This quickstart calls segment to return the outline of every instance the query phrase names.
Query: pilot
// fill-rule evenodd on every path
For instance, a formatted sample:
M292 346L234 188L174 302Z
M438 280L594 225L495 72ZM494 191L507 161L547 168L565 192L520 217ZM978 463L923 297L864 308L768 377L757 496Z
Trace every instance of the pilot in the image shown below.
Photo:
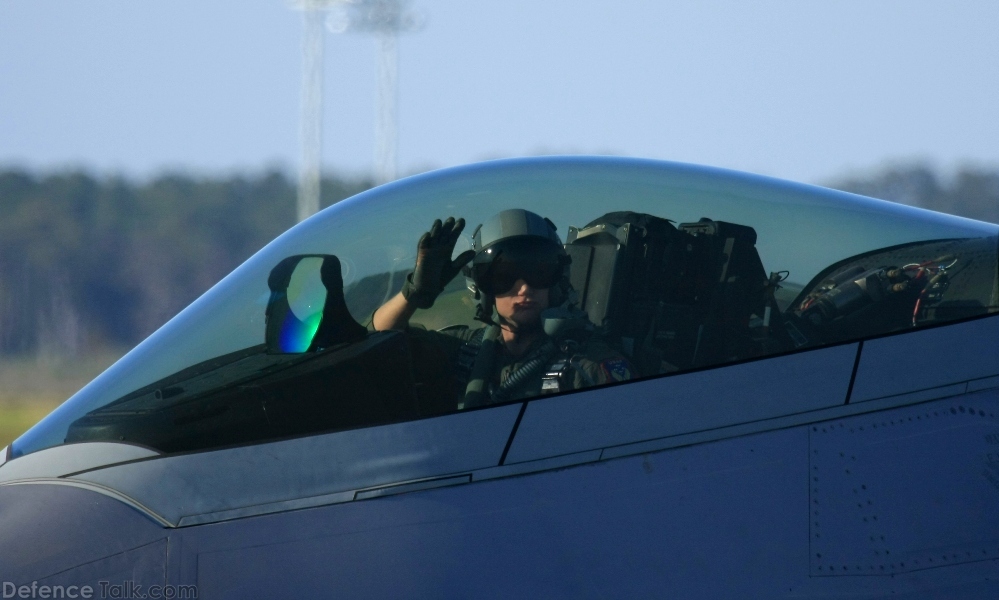
M451 260L456 242L465 226L464 219L438 221L419 239L415 269L408 276L401 291L373 314L372 325L376 330L405 329L417 308L430 308L445 286L462 270L478 300L476 319L486 324L482 327L453 326L437 332L408 331L415 335L431 337L434 344L442 347L458 375L459 408L466 408L630 379L634 371L628 361L593 335L585 313L576 309L568 275L569 259L551 221L523 209L510 209L497 214L478 227L473 235L473 249Z

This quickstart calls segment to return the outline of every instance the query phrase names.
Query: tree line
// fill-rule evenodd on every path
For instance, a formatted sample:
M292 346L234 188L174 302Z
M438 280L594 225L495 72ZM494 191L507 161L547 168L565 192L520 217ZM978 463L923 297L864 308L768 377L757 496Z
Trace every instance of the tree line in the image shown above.
M0 171L0 354L75 355L83 349L129 347L144 338L263 246L295 223L296 185L280 172L224 178L203 178L179 174L164 175L140 184L120 177L99 178L80 171L40 175L21 170ZM370 181L327 178L322 183L320 204L324 207L371 187Z
M985 168L966 167L959 169L951 176L943 177L934 168L924 164L906 164L885 167L866 175L839 178L824 185L833 188L937 211L999 224L999 171Z
M0 354L72 356L94 348L123 348L136 344L281 232L295 224L295 184L284 174L276 170L256 176L213 178L170 173L140 184L121 177L97 177L80 171L38 175L22 170L0 170ZM912 164L885 168L868 175L843 178L826 184L835 188L991 222L999 222L999 171L967 168L945 178L926 165ZM370 180L328 177L322 183L321 203L324 207L371 187Z

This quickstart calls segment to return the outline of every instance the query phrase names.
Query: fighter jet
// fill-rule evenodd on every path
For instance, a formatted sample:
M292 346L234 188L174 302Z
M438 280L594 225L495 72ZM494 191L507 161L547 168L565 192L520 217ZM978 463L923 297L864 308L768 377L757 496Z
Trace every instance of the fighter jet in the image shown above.
M325 209L277 238L0 453L0 582L5 597L385 598L985 598L999 593L999 226L803 184L701 166L628 158L548 157L494 161L420 174L372 189ZM565 291L540 314L551 351L531 367L541 389L507 394L487 380L472 403L463 369L432 345L436 335L489 328L498 318L483 280L524 258L496 250L484 264L489 223L507 210L544 217L561 243L552 282ZM454 276L403 330L378 330L371 315L409 283L424 232L451 215L469 225L450 228ZM575 349L596 340L614 353L601 379L570 387ZM537 270L512 274L534 280Z

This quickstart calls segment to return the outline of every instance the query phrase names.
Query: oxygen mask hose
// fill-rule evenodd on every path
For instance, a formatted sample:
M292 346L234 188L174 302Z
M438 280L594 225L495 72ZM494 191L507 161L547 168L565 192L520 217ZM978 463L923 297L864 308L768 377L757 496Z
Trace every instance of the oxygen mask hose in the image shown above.
M555 353L556 347L553 341L548 340L534 352L532 357L527 360L522 366L508 376L504 382L492 393L492 401L495 403L506 401L509 397L514 389L547 364L553 354Z

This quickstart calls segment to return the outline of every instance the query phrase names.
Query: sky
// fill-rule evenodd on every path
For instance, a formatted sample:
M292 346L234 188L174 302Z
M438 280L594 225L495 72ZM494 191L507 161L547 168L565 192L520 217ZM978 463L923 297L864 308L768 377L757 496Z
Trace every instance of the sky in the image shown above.
M714 165L811 183L860 172L893 162L923 160L946 170L960 165L999 166L999 2L914 0L760 1L414 0L410 6L425 18L425 28L399 37L399 171L403 174L500 157L545 154L615 154ZM302 16L283 0L93 0L87 3L49 0L0 0L0 168L17 167L46 171L75 167L145 179L168 170L218 175L298 168ZM326 34L323 169L337 174L364 175L373 170L376 80L376 42L369 34Z

